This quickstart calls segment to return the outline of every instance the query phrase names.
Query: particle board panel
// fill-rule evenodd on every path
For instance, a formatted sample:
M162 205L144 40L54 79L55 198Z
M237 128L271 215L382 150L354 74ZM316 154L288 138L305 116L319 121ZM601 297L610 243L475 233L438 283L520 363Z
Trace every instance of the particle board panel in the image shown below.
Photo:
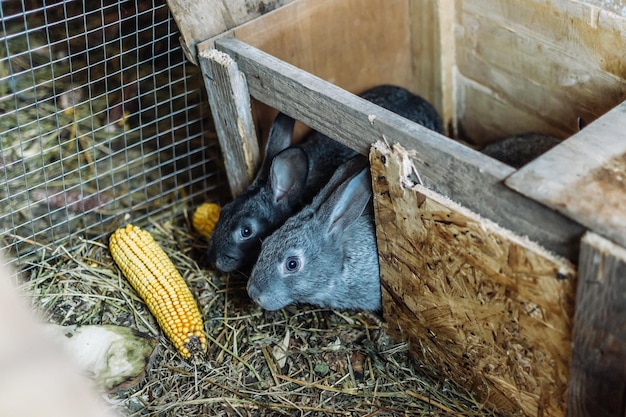
M570 217L594 231L626 247L626 101L567 140L521 169L506 180L506 185Z
M570 262L547 252L539 246L502 228L420 185L412 154L396 145L392 148L380 141L373 147L370 157L373 182L377 237L383 293L383 314L389 331L397 337L410 340L411 350L425 367L439 377L447 378L475 391L490 406L504 413L531 416L562 416L565 409L571 353L571 341L576 281L576 270Z

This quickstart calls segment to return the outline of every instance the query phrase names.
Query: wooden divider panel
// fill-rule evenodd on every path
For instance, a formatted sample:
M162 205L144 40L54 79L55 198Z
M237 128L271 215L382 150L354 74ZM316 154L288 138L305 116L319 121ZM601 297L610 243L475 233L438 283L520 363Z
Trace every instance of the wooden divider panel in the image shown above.
M525 416L562 416L565 408L571 352L571 334L574 309L576 273L571 263L548 253L539 246L504 229L420 185L411 153L395 145L393 149L383 143L377 143L370 155L373 183L378 246L382 281L384 318L392 335L410 341L412 351L424 367L440 377L447 378L477 392L486 403L501 412L512 413L522 412Z

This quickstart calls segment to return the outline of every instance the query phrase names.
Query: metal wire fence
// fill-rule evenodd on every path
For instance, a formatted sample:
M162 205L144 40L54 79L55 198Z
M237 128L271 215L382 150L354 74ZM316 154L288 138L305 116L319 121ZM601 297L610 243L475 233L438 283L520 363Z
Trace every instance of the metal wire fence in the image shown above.
M0 226L2 234L0 247L10 259L23 267L51 260L83 238L99 239L124 222L144 223L151 219L173 216L205 199L217 200L223 191L219 151L204 93L201 75L196 67L186 62L179 44L177 29L164 1L28 1L0 1Z

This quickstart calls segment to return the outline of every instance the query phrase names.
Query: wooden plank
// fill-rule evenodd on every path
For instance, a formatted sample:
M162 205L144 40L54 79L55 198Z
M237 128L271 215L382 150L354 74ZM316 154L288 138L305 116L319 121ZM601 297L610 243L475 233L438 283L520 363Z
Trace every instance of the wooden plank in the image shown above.
M454 0L421 0L417 1L410 1L411 54L413 61L414 79L411 90L416 91L435 106L441 116L447 131L456 118L454 107L454 74L455 62L454 21Z
M380 83L391 83L405 87L421 95L430 86L426 83L418 85L414 83L409 13L409 0L298 0L227 32L223 36L234 37L271 55L354 93L359 93ZM254 113L259 134L268 132L275 113L268 112L266 108L254 106ZM214 47L215 38L198 45L199 50ZM296 137L300 137L303 130L296 127Z
M457 118L455 104L457 100L456 95L455 77L456 59L456 45L454 32L455 20L455 0L420 0L410 1L411 53L413 64L413 76L412 91L419 91L421 95L435 106L442 118L446 132L451 137L458 137Z
M181 42L188 58L192 63L197 64L197 44L210 38L286 4L294 0L274 0L270 1L264 0L198 0L194 1L174 0L166 0L181 34Z
M512 106L510 102L503 98L495 91L484 85L467 78L457 73L456 82L456 89L458 96L458 101L466 104L459 109L457 124L458 136L476 145L480 148L485 145L495 140L504 138L512 135L526 133L530 130L554 136L558 138L566 138L570 133L565 134L562 127L545 120L542 116L528 112L523 108Z
M567 416L572 417L624 417L626 407L626 250L593 233L587 233L582 240L579 271L580 277L577 294L575 320L573 335L573 351Z
M493 119L489 122L508 135L521 132L507 130L520 112L526 112L528 120L543 120L541 124L528 124L525 130L541 130L546 123L559 130L557 136L566 137L577 132L577 123L579 116L589 123L626 99L626 63L623 52L626 41L626 20L591 6L572 1L536 0L523 2L467 0L457 2L456 52L459 74L483 87L498 101L504 103L511 113L492 114L487 108L476 120L483 121ZM470 96L458 103L459 119L476 119L476 113ZM483 133L471 131L471 120L467 121L466 134L479 142ZM464 115L464 110L474 110L473 114ZM474 124L480 129L480 123Z
M582 234L582 228L564 217L512 191L501 182L515 170L456 142L372 104L332 84L301 70L238 40L225 38L217 41L217 46L232 57L247 76L250 92L255 98L281 111L364 154L368 153L370 145L383 137L415 151L412 158L427 187L447 196L503 226L531 238L557 253L573 258L577 256L578 239Z
M626 17L626 6L625 8L623 0L578 0L580 1L594 5L599 8L610 11L614 13L623 17Z
M425 370L475 391L486 404L504 414L532 416L562 416L565 408L570 358L576 275L572 263L551 255L537 245L506 230L416 183L416 168L409 152L397 146L391 148L382 141L374 146L370 155L383 300L383 314L390 334L410 341L410 349Z
M231 193L234 197L246 188L253 178L260 160L259 148L251 111L249 95L245 76L238 70L237 65L228 55L216 50L208 50L202 52L199 57L214 123L222 151Z
M574 219L578 222L626 247L626 138L624 134L626 123L626 101L620 105L563 143L524 167L505 181L508 186Z

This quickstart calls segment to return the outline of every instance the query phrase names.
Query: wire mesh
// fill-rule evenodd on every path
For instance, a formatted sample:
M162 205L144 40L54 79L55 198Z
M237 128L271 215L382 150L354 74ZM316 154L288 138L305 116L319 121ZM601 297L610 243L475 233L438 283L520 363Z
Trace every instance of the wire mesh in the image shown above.
M0 2L0 225L2 232L0 247L10 259L23 267L55 258L61 249L84 237L99 239L126 222L144 223L149 219L171 216L194 203L207 199L217 199L223 191L219 153L199 70L185 61L178 39L178 33L165 1L96 1L90 2L33 0L20 2Z

